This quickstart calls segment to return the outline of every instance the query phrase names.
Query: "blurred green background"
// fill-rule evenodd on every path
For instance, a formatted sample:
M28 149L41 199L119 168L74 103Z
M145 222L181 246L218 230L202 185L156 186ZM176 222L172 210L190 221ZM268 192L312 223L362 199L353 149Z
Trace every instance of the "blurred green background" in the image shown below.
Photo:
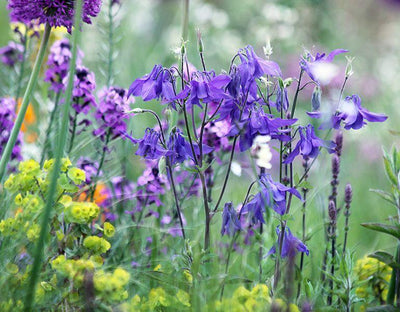
M389 188L383 169L382 148L388 149L400 141L391 131L399 131L400 59L400 1L380 0L307 0L303 1L219 0L209 1L191 0L190 6L188 54L190 60L196 67L200 67L196 44L196 29L200 30L203 37L207 67L218 71L228 68L231 58L241 47L251 43L260 54L266 41L270 39L274 52L271 58L280 64L287 77L298 75L298 61L305 49L320 52L328 52L336 48L346 48L355 59L353 63L354 74L346 87L345 95L356 93L362 97L364 106L372 111L386 113L390 118L383 124L370 124L362 130L346 132L341 174L340 198L343 198L344 183L352 183L354 193L350 233L350 244L359 257L376 249L394 250L394 240L364 229L358 224L370 221L385 221L389 215L395 215L396 211L368 190ZM115 84L127 88L134 79L150 71L154 64L172 65L178 60L175 52L180 43L182 23L182 0L122 0L122 6L117 15L120 25L116 31ZM329 157L321 157L310 176L311 183L315 186L311 193L309 233L322 236L321 210L326 208L329 189L329 173L330 161ZM81 47L85 53L84 64L95 72L98 86L104 85L104 75L102 75L105 37L99 30L105 22L106 16L104 11L102 15L92 26L85 26ZM250 181L250 176L245 174L241 177L233 177L225 198L237 204L244 198L243 180ZM5 0L0 3L0 46L6 45L11 35ZM151 119L133 120L132 128L140 134ZM301 99L300 110L304 112L310 108L310 92L305 92ZM293 223L300 225L300 203L296 202ZM137 158L131 158L132 171L139 172L141 167L136 165ZM344 68L347 60L341 55L336 62ZM323 95L328 98L338 90L331 90ZM311 242L311 249L320 243L318 239ZM341 224L338 231L343 232Z

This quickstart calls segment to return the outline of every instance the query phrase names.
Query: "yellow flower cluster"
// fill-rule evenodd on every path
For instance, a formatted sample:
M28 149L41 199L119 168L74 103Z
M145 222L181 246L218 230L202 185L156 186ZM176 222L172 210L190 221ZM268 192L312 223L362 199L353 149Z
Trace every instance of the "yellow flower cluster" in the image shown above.
M130 278L130 274L122 268L116 268L113 273L108 273L101 270L95 272L93 280L95 289L99 296L101 296L104 301L112 303L113 302L120 302L126 300L128 297L128 293L126 289L125 289L128 283Z
M98 217L100 210L98 206L94 203L90 202L82 202L72 201L72 198L69 196L63 196L60 201L64 207L64 213L66 222L71 223L83 224L87 224L94 220L94 219Z
M89 236L85 238L83 242L83 246L85 247L95 254L101 254L106 252L111 248L111 244L105 239L101 237L95 236Z
M355 272L359 281L364 283L356 289L356 293L359 297L364 298L369 300L366 301L372 301L369 299L375 298L378 302L382 302L386 300L388 292L388 286L390 281L392 270L388 265L376 259L365 256L364 258L357 260L355 268Z

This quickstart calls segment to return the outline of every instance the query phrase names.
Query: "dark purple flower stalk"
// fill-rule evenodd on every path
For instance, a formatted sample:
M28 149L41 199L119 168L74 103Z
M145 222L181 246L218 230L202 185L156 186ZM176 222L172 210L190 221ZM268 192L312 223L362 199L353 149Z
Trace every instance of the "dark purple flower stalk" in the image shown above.
M42 24L48 24L53 27L57 27L62 26L67 28L68 32L71 32L73 24L74 8L75 0L8 0L8 8L10 12L11 21L17 22L28 23L37 19ZM102 0L84 0L83 5L82 20L86 23L91 24L91 17L96 17L100 11Z
M8 45L4 47L0 48L0 59L2 63L10 67L12 67L18 62L22 62L23 60L23 53L24 49L23 45L20 44L12 41L10 41Z
M222 226L221 233L222 237L224 235L233 236L236 232L241 230L241 225L237 214L231 202L225 204L223 211L222 220Z
M285 231L283 238L282 248L281 253L281 257L284 258L288 256L290 252L296 252L294 253L301 252L306 253L307 257L309 255L309 251L306 245L298 238L294 236L288 227L287 228L286 226ZM276 246L273 246L270 250L267 255L275 254L276 252ZM276 227L276 232L279 239L281 232L280 226Z
M72 96L72 106L77 114L82 113L86 115L92 107L96 107L96 101L93 93L96 87L95 78L94 73L89 71L90 70L85 67L79 65L76 69L74 80L74 86ZM68 77L64 79L65 86L67 81Z
M14 120L16 116L15 112L16 108L16 104L14 98L0 98L0 156L3 155L4 149L9 139L12 129L14 125ZM15 145L12 150L11 156L11 160L22 160L21 148L22 142L22 136L23 135L19 134Z
M69 63L72 56L71 51L71 47L68 39L62 39L57 41L51 46L50 51L48 58L47 65L48 67L45 73L44 81L51 83L51 89L55 92L59 92L65 89L64 79L67 77L69 69ZM77 60L77 66L81 66L81 61L83 57L83 52L78 49Z
M353 194L351 184L347 184L345 188L345 208L344 212L345 220L345 225L344 232L345 230L343 249L343 253L342 251L343 257L345 254L347 245L347 241L349 229L349 220L351 212L350 211L352 198Z
M298 142L293 150L287 157L284 162L285 164L290 163L294 160L297 155L301 154L305 158L316 158L320 152L320 148L322 147L326 148L329 153L335 152L335 143L331 141L325 141L316 136L314 128L310 123L309 125L305 127L299 126L298 130L300 137Z
M134 99L127 99L127 90L116 87L112 87L108 88L104 88L98 93L99 99L98 104L95 111L94 116L97 122L97 127L92 134L99 137L104 142L109 132L110 139L114 139L121 136L127 129L126 120L129 116L125 113L130 110L130 106Z

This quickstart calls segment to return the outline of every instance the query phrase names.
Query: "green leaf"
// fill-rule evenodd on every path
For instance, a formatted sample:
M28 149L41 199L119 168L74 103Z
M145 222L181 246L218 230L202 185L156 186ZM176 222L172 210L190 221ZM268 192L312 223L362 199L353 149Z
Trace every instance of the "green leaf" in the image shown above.
M395 225L391 225L378 223L362 223L361 225L369 229L380 232L388 234L393 236L397 238L398 239L400 239L400 227Z
M397 178L394 172L393 173L393 169L390 159L386 157L384 157L384 164L386 173L390 181L393 185L397 186Z
M392 204L396 206L396 204L394 200L393 199L393 195L388 192L382 191L384 190L374 189L370 189L369 191L373 192L385 200Z
M368 257L377 259L378 260L388 265L393 268L399 269L400 268L400 264L395 261L393 256L390 254L386 252L382 251L377 251L372 254L368 255Z
M400 310L400 308L397 308L391 305L383 305L381 306L380 306L368 308L367 309L366 311L369 312L399 312Z

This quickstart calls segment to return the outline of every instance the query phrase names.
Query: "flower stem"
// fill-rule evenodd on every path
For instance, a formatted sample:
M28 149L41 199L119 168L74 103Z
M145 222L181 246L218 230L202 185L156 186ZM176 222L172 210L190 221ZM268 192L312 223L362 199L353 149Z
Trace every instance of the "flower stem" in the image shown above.
M28 30L26 25L25 27L25 32L23 40L24 40L23 45L23 52L22 59L19 76L18 78L16 94L16 98L15 100L17 104L19 99L22 85L22 81L24 76L26 59L27 50L28 46L27 47L28 37ZM18 107L17 105L16 108Z
M45 29L39 50L28 84L23 98L22 103L9 139L6 146L0 162L0 182L2 181L6 170L6 167L15 144L20 130L28 107L30 98L35 86L40 70L43 61L51 30L51 26L46 23Z
M75 114L73 118L72 128L71 132L71 136L69 146L68 153L71 153L72 150L75 137L77 124L78 113L76 111Z
M73 82L77 53L77 46L80 34L80 25L82 9L82 0L77 0L75 3L74 29L72 43L72 56L69 69L70 74L68 80L65 99L60 135L55 155L55 160L47 195L47 199L42 216L40 233L34 252L34 260L31 271L27 288L28 292L24 303L24 312L31 312L37 283L39 276L40 270L42 266L43 252L45 245L46 236L48 235L48 226L51 212L54 205L54 200L57 190L57 182L61 165L61 159L63 155L68 133L69 113L71 105ZM46 24L47 41L50 31L50 26ZM29 96L31 92L27 92ZM34 80L36 81L37 74Z
M59 91L58 93L57 91L54 107L51 113L50 120L46 131L46 135L43 148L40 164L42 167L46 156L46 152L49 147L49 140L51 132L52 125L53 125L60 98L61 94L61 91Z
M112 81L113 73L113 57L114 51L113 47L114 43L114 37L113 18L112 11L113 1L109 0L108 15L109 22L108 37L108 49L109 49L108 53L107 74L107 87L110 87Z
M182 37L183 41L186 41L188 39L188 35L189 17L189 0L184 0L184 5L183 20L182 33Z

